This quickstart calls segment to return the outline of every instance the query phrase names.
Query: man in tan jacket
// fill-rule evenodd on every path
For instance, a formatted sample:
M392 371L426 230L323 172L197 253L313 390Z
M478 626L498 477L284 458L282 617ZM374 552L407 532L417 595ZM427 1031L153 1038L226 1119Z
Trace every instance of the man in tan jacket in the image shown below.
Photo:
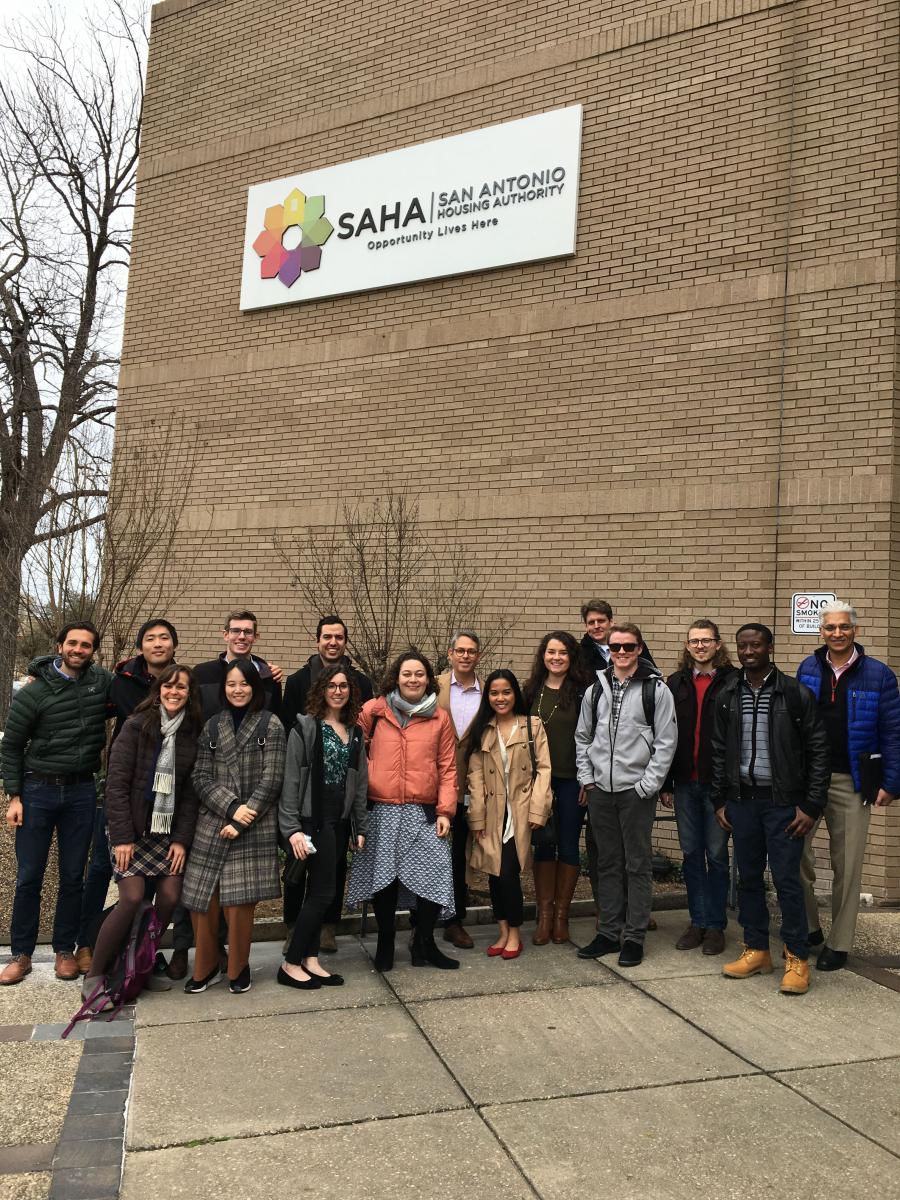
M466 881L466 851L468 836L466 781L465 740L481 701L482 687L476 671L480 656L480 639L473 631L462 629L453 634L448 652L451 668L438 677L439 692L438 705L450 713L456 735L459 788L457 811L453 822L451 851L454 888L455 913L445 926L444 939L458 948L471 949L474 943L462 924L466 915L467 888Z

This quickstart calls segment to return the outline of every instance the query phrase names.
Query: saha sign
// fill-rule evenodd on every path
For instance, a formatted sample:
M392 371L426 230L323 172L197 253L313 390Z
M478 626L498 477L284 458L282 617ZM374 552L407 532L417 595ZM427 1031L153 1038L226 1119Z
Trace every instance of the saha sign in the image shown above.
M244 311L573 254L575 246L582 112L579 105L254 186L249 188L240 305Z

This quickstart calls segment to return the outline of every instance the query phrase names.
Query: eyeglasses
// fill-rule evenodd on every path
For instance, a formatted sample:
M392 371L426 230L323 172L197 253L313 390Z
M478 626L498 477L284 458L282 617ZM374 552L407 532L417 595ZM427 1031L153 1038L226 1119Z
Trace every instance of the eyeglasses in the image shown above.
M326 685L325 690L334 691L340 691L349 690L349 683L330 683Z
M836 625L832 624L826 624L822 626L822 631L829 633L848 633L853 629L853 625L845 624Z
M707 647L715 644L716 639L712 638L697 638L693 639L688 639L686 644L690 647Z
M623 653L631 653L638 649L638 643L634 642L630 642L626 643L618 643L609 645L610 654Z
M479 653L478 650L472 649L455 649L451 652L460 657L474 657Z
M229 627L227 630L227 634L237 637L239 636L244 637L251 637L255 635L255 631L251 628L233 628Z

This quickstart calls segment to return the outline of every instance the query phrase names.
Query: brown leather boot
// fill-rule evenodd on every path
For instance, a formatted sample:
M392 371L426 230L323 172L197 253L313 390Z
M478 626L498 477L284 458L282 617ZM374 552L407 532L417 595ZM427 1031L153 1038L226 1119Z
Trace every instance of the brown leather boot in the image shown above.
M67 952L57 952L55 955L54 971L57 979L64 981L72 981L80 977L80 973L77 961L73 952L69 951Z
M13 957L0 974L0 985L7 986L19 983L26 976L32 972L32 958L24 954L18 954Z
M552 939L555 944L564 944L570 941L568 921L570 907L580 873L580 867L559 862L557 866L556 880L555 911L553 926Z
M537 912L537 925L532 937L532 943L537 946L548 944L551 938L554 915L554 899L557 875L557 861L534 861L533 872Z

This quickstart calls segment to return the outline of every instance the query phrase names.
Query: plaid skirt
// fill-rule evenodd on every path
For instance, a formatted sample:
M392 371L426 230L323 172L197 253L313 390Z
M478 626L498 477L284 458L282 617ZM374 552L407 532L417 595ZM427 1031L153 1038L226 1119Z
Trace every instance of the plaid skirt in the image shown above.
M376 802L370 812L365 848L353 857L346 899L347 909L357 907L397 879L399 883L398 910L414 907L417 896L441 905L441 918L449 918L455 912L450 849L447 840L437 837L434 823L428 821L422 805L380 803Z
M131 862L127 870L121 873L116 871L114 851L111 847L111 858L115 882L123 878L140 876L152 878L171 874L167 857L171 843L170 835L147 834L135 843Z

